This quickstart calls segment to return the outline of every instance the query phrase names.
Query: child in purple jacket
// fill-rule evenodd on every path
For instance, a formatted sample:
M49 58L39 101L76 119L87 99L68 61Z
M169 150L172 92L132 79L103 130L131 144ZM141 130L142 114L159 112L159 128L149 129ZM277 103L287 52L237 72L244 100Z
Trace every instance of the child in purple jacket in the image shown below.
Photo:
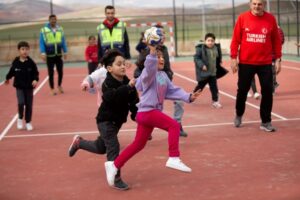
M146 58L144 70L136 82L136 89L142 92L139 103L137 104L138 108L138 112L136 117L137 125L136 137L132 143L124 149L120 155L113 161L109 161L105 163L105 166L108 184L113 187L115 174L128 160L145 147L149 137L155 127L162 129L168 132L169 154L169 158L166 164L167 167L179 170L185 172L191 172L191 169L182 162L179 157L180 156L179 147L179 142L180 124L173 119L162 112L164 99L175 100L181 100L188 103L192 102L200 95L200 90L193 93L188 93L173 84L169 79L166 73L162 70L164 66L164 61L162 51L157 47L149 45L150 53Z

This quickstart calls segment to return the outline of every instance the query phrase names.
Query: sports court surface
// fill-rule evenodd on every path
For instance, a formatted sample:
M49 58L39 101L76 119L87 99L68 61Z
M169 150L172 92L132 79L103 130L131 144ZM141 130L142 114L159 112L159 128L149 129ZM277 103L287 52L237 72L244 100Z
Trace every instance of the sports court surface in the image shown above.
M181 159L194 170L189 174L166 168L165 163L168 157L167 134L160 130L154 130L153 140L149 141L145 149L130 160L122 170L122 177L132 188L127 191L119 191L111 188L107 185L104 168L105 156L93 154L80 150L73 158L68 157L68 149L74 135L78 134L87 139L95 139L98 135L95 118L97 112L96 95L83 92L79 89L81 81L86 75L87 71L85 64L75 64L71 67L64 68L64 84L65 94L50 97L47 76L46 68L40 69L40 81L35 93L33 109L33 125L35 129L31 132L24 130L17 130L15 121L17 109L15 90L12 86L0 85L1 98L0 105L0 200L54 200L101 199L105 200L128 199L154 199L175 200L179 199L230 200L300 200L300 108L299 104L300 94L300 62L284 61L282 71L278 77L280 85L274 98L273 112L272 116L273 124L279 130L274 133L267 133L259 130L259 101L249 97L242 128L234 128L233 124L237 77L231 73L218 81L222 109L215 109L211 107L211 96L207 87L195 103L185 105L185 111L183 121L184 129L188 134L188 138L180 138ZM195 85L194 65L191 60L172 63L172 67L175 72L174 83L191 92ZM122 149L134 139L136 124L129 119L120 132L119 137ZM171 116L173 112L173 105L172 101L166 101L164 111ZM127 71L131 78L134 66ZM229 70L229 61L223 63Z

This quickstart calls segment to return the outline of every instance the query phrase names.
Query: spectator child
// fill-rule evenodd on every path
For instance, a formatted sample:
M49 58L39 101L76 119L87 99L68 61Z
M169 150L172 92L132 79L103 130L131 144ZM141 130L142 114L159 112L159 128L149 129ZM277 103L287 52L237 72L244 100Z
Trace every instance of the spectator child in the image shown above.
M33 130L33 127L31 123L32 117L33 95L33 90L36 86L39 79L39 74L38 69L35 62L29 57L29 52L30 48L28 43L26 41L22 41L18 43L18 48L19 56L15 58L9 71L7 75L6 74L6 79L5 84L8 85L11 78L14 77L14 81L13 85L16 89L17 98L18 104L18 113L17 126L18 130L23 129L23 120L24 110L25 108L25 113L26 129L29 131Z

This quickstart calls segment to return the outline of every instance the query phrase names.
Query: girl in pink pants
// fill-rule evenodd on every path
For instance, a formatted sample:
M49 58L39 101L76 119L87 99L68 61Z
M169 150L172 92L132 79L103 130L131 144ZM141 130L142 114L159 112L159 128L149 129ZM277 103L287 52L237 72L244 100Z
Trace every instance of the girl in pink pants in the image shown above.
M105 166L108 184L113 187L115 175L117 172L130 158L143 149L147 142L150 135L155 127L168 131L169 158L166 164L167 167L179 170L185 172L191 172L191 168L187 166L180 160L179 143L180 124L162 112L164 99L177 100L181 100L189 103L195 100L199 96L200 92L188 93L173 84L169 79L166 73L162 70L164 65L164 61L162 52L157 45L157 47L149 45L150 53L146 58L145 67L136 82L136 88L142 92L138 106L138 111L136 121L138 122L136 136L133 142L123 150L121 154L113 161L109 161L105 163Z

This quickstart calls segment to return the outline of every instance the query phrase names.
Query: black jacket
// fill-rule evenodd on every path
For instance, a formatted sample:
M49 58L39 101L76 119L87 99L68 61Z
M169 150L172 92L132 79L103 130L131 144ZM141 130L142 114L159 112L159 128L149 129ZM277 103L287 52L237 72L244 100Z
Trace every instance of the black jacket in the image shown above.
M13 86L20 89L33 89L32 83L34 80L38 81L39 79L39 73L37 67L37 66L33 60L29 57L27 57L27 60L23 62L20 61L20 57L16 57L14 61L13 60L12 65L7 75L6 76L6 80L8 80L14 77L14 81Z
M127 121L127 117L130 109L131 113L131 119L134 120L137 112L137 108L136 105L139 101L138 95L135 87L131 88L128 84L129 80L127 76L125 76L122 82L116 80L108 71L105 81L103 82L102 89L103 94L102 97L102 102L99 108L97 118L97 123L105 121L111 121L115 122L119 126L120 126Z

